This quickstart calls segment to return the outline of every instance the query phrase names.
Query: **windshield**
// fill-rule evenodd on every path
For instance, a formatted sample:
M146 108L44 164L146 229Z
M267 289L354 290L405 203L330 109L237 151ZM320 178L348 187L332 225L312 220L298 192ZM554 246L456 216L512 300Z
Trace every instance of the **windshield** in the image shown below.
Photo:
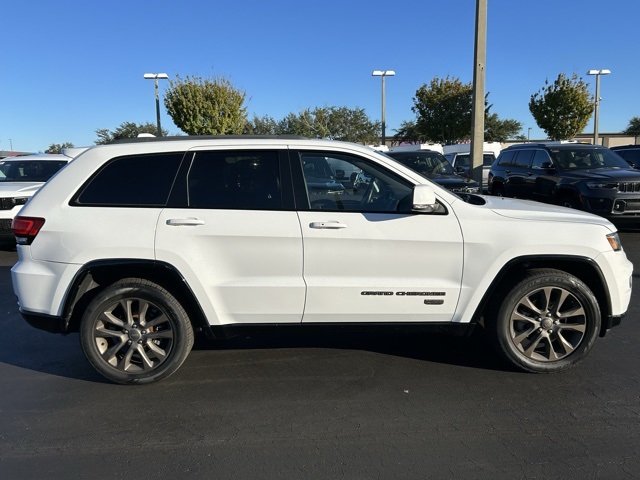
M0 182L45 182L51 177L67 163L66 161L54 160L0 160Z
M395 154L391 153L387 154L400 163L424 176L429 177L435 175L454 175L455 171L451 165L442 154L437 152L425 151L417 152L404 152L401 154Z
M570 170L577 169L582 169L601 168L605 167L631 169L630 165L618 155L610 150L602 148L580 148L572 149L568 148L566 149L559 149L551 150L554 159L561 168Z

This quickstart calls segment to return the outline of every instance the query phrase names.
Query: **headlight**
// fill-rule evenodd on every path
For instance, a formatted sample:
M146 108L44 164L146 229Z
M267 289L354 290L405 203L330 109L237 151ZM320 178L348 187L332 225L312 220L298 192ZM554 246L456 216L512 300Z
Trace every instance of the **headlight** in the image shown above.
M622 246L617 231L616 233L608 234L606 237L610 245L614 251L618 251L622 250Z
M614 183L592 182L588 182L587 181L586 186L591 189L617 189L618 187L618 183Z

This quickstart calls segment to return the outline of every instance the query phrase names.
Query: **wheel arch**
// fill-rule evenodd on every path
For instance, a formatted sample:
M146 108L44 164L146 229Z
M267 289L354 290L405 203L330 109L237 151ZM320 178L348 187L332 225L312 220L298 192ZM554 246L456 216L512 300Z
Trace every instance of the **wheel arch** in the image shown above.
M182 304L188 315L194 331L202 331L208 336L214 336L204 313L195 295L179 271L169 264L151 260L129 259L110 259L91 262L87 264L76 274L65 300L63 315L67 332L78 332L83 310L97 293L107 286L121 279L132 277L145 279L154 282L169 291Z
M589 258L579 256L548 255L544 256L526 256L513 259L502 268L485 293L475 312L474 318L479 319L495 313L495 309L505 297L507 290L518 282L529 271L533 269L551 269L564 271L578 278L588 286L597 299L602 315L602 325L599 335L603 337L611 326L612 310L611 299L608 293L605 277L596 262Z

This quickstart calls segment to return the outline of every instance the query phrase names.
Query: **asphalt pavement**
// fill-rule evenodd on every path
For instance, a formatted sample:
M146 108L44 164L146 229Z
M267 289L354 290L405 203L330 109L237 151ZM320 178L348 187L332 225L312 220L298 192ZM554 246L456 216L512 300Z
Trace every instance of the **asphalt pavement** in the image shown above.
M0 479L115 479L119 478L294 479L613 479L640 478L640 276L637 266L634 275L636 286L628 316L607 337L599 339L590 355L574 369L554 375L525 374L509 369L480 338L395 334L243 337L215 344L199 342L181 369L169 379L151 386L123 386L106 383L84 359L77 334L59 336L30 328L18 314L10 280L10 267L16 260L16 251L0 251ZM623 246L636 266L640 265L640 231L621 233Z

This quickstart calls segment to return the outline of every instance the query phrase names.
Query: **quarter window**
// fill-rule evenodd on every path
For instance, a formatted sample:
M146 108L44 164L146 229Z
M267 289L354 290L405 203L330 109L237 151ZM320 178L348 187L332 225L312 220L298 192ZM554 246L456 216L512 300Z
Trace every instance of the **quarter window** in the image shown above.
M78 206L87 205L120 206L165 206L183 155L183 152L119 157L112 160L96 173L82 189L72 204Z

